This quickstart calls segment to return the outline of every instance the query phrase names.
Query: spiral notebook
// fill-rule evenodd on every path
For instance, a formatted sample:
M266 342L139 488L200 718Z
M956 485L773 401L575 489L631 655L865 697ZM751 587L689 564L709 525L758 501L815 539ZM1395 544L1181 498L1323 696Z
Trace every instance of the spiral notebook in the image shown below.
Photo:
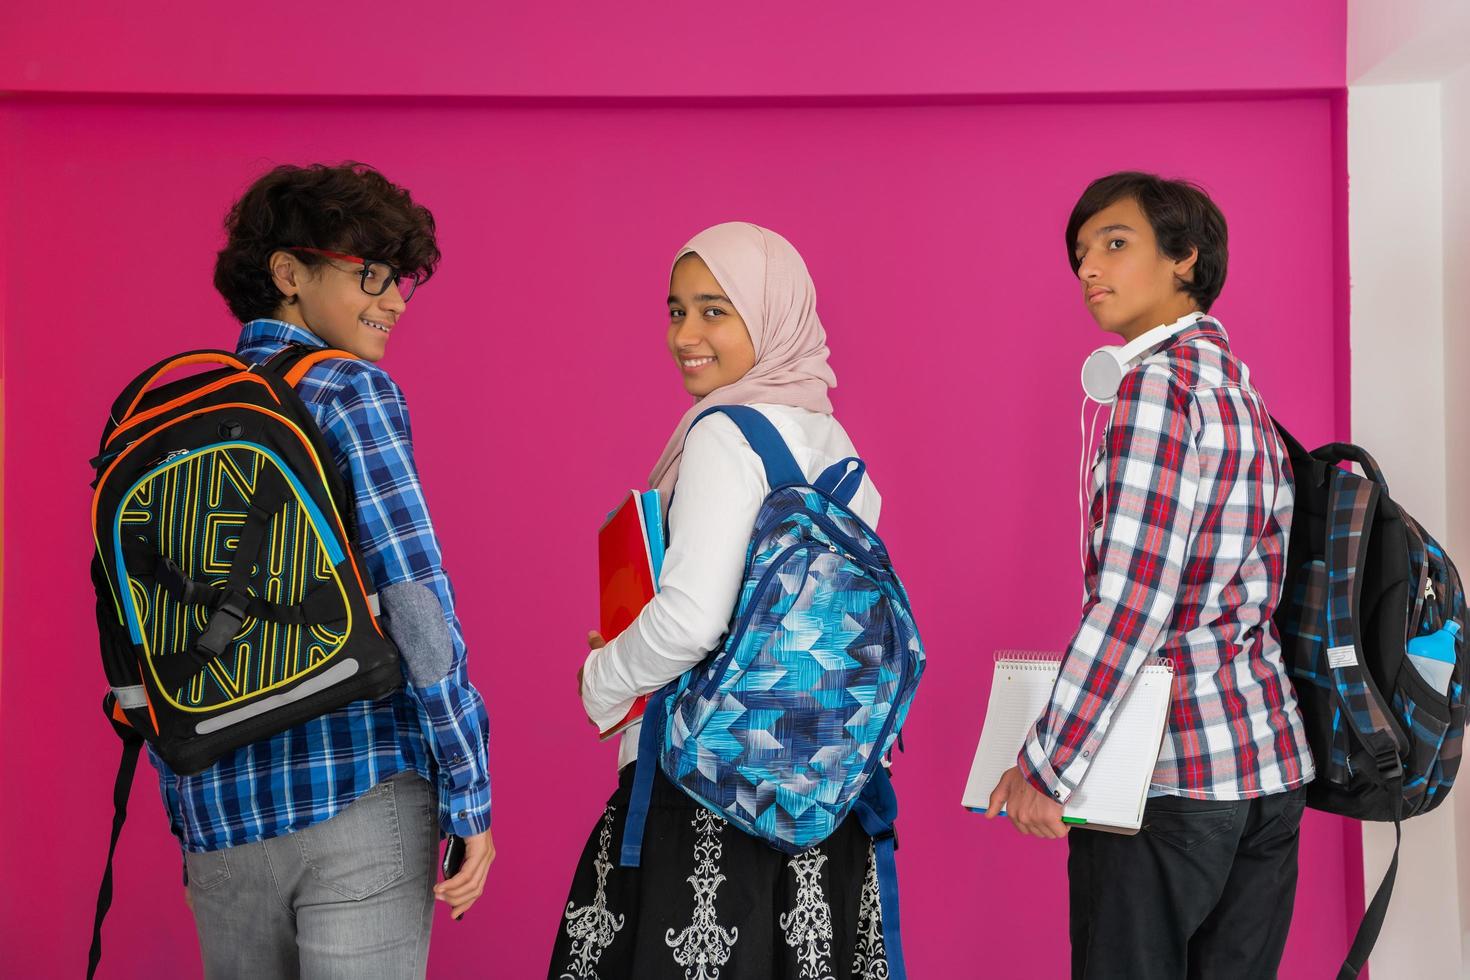
M1068 824L1125 833L1137 833L1162 742L1173 684L1173 667L1166 661L1153 661L1141 669L1114 715L1106 735L1082 783L1064 807L1064 819ZM1014 765L1030 729L1047 705L1060 670L1060 655L1008 652L996 653L995 671L982 731L962 800L965 807L982 812L988 807L989 796L1003 773Z

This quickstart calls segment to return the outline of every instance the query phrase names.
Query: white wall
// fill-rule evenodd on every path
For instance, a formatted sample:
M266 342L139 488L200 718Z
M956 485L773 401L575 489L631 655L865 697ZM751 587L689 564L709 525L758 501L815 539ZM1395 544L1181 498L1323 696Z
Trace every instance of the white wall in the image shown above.
M1352 439L1366 446L1384 466L1394 497L1416 515L1470 571L1470 387L1470 175L1470 3L1465 0L1349 0L1349 228L1352 289ZM1470 797L1463 788L1436 811L1406 824L1397 887L1372 963L1373 980L1470 976ZM1365 891L1371 896L1394 846L1391 827L1364 825Z
M1444 267L1446 271L1444 371L1446 382L1446 415L1448 510L1445 546L1469 565L1463 556L1470 555L1470 292L1470 160L1470 64L1444 81L1441 94L1444 172ZM1470 867L1470 817L1460 819L1457 826L1458 872L1463 963L1470 964ZM1470 812L1470 803L1462 801L1461 811ZM1470 575L1469 566L1461 574Z
M1348 108L1352 383L1352 440L1368 449L1382 466L1394 497L1435 534L1443 533L1446 523L1446 402L1444 357L1443 159L1440 85L1425 83L1350 88ZM1460 898L1456 870L1455 795L1438 809L1405 825L1396 889L1373 960L1373 980L1457 976L1463 972L1460 945ZM1365 895L1372 896L1392 855L1394 835L1391 825L1363 825Z
M1375 455L1388 477L1393 496L1431 530L1445 525L1445 378L1438 369L1444 345L1444 274L1442 236L1443 167L1439 84L1359 86L1350 89L1348 107L1349 230L1351 290L1352 414L1353 439Z
M1443 82L1441 97L1443 128L1444 187L1445 355L1447 440L1450 449L1447 473L1450 488L1448 547L1457 548L1461 554L1470 553L1470 368L1470 271L1470 63Z
M1442 79L1466 63L1465 41L1470 35L1470 4L1463 0L1351 0L1348 4L1348 81L1351 86L1408 83Z

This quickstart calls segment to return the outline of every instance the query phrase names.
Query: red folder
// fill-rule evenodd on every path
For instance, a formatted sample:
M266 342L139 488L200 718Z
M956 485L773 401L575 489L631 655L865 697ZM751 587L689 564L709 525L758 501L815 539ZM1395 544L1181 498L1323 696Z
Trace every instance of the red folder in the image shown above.
M661 554L661 536L657 529L650 533L643 494L632 490L620 507L612 513L598 533L598 553L600 596L600 631L605 641L610 641L628 627L656 593L655 548ZM646 696L639 696L628 713L612 727L599 733L602 739L610 738L640 718L646 706Z

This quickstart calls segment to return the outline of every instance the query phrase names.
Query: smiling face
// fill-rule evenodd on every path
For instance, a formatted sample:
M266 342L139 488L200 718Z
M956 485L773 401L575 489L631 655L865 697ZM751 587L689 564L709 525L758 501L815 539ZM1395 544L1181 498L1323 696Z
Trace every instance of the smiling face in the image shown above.
M748 329L723 288L700 257L691 252L675 264L670 281L668 346L682 375L686 390L697 399L742 378L756 364L756 354Z
M308 266L290 252L278 251L269 256L272 279L285 298L275 317L307 329L331 347L347 351L365 360L376 362L384 356L390 333L406 308L396 284L390 285L382 295L372 296L363 291L361 276L363 265L335 259L327 259L315 266Z
M1079 229L1074 247L1079 263L1077 274L1088 311L1103 330L1119 334L1126 342L1157 326L1173 322L1199 308L1194 299L1179 287L1179 280L1189 281L1199 252L1193 250L1182 260L1171 259L1160 251L1150 220L1134 198L1123 198L1093 214Z

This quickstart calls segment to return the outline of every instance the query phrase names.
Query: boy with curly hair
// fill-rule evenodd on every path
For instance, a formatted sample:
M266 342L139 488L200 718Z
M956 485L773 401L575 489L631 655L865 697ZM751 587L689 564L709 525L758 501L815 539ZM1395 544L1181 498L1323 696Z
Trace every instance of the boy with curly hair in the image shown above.
M405 673L405 685L383 699L358 701L227 755L198 775L177 775L155 756L166 807L185 854L187 898L194 913L207 977L424 975L434 898L447 903L457 919L479 898L494 851L491 834L487 712L467 673L465 645L415 464L405 395L379 363L415 289L432 274L440 258L431 212L369 166L350 164L277 167L252 184L226 217L227 244L218 254L213 283L243 327L236 348L242 359L259 364L290 344L341 349L357 357L323 359L297 385L354 497L361 554L376 589L403 597L393 615ZM439 832L465 839L463 869L436 887Z

